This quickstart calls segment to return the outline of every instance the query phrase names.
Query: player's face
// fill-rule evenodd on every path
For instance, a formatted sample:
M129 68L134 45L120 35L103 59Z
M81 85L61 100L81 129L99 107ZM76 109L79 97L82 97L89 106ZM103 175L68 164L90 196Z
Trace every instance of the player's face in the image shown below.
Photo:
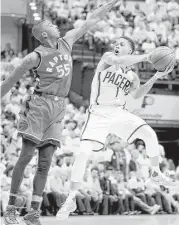
M115 42L114 51L115 54L118 55L122 56L125 55L131 54L132 50L128 41L128 40L121 38L119 39Z
M53 24L50 22L45 22L43 25L44 32L46 32L48 37L49 38L53 39L57 39L60 38L60 32L57 26Z

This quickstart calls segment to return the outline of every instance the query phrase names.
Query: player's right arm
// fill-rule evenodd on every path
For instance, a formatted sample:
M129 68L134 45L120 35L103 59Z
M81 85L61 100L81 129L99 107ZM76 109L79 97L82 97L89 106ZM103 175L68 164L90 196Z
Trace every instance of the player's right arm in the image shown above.
M170 73L173 70L174 66L174 65L167 67L165 71L161 72L157 71L152 78L149 79L144 85L140 86L140 81L137 75L134 74L134 86L132 91L131 89L131 93L133 97L133 98L137 99L142 97L146 95L150 90L153 86L156 81L160 78L161 78L166 75Z
M102 58L103 62L107 63L106 64L119 66L121 65L126 66L130 66L137 63L144 61L146 61L150 62L149 60L150 56L150 52L149 54L137 55L130 55L118 56L116 55L112 52L107 52L105 53L104 53Z
M33 52L29 54L22 60L21 64L16 67L10 76L6 78L6 80L2 83L1 88L1 97L2 97L8 93L11 88L12 88L14 84L22 78L25 73L31 69L35 68L39 65L40 61L40 58L38 54L34 52Z

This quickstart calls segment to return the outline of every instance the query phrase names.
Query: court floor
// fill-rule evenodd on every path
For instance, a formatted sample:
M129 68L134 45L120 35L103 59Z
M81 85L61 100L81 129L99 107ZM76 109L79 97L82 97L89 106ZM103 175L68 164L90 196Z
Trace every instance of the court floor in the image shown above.
M142 215L138 216L73 216L68 219L69 220L63 221L59 221L54 217L42 217L41 219L42 225L179 225L179 215L161 215L153 216ZM24 225L25 224L21 222L21 218L19 218L20 224L20 225ZM1 217L1 221L3 225L5 225Z

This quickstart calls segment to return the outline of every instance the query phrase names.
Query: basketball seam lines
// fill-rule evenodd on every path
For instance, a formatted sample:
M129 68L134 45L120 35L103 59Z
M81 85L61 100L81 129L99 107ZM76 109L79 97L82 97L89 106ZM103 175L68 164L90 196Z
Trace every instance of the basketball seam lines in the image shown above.
M156 63L167 56L171 54L173 54L173 52L170 53L166 55L154 62L152 63L155 64Z

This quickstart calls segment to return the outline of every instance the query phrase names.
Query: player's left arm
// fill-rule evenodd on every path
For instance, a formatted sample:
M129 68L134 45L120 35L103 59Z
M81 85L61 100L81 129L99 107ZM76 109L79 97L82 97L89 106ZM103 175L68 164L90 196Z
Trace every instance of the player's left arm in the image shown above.
M173 66L169 67L164 71L162 72L157 71L153 77L147 81L144 85L140 86L140 80L138 76L136 75L138 74L133 73L134 77L133 79L133 83L130 91L132 96L136 99L140 98L146 95L150 90L153 86L156 81L160 78L161 78L169 73L173 70Z
M93 12L85 22L80 28L74 29L66 33L66 35L64 37L65 41L67 41L70 46L70 47L81 37L97 23L104 18L104 15L120 0L110 0L110 1L99 8L93 11Z
M99 88L99 74L97 73L96 72L93 78L93 80L91 86L91 92L90 101L90 105L95 105L97 104L97 100Z

